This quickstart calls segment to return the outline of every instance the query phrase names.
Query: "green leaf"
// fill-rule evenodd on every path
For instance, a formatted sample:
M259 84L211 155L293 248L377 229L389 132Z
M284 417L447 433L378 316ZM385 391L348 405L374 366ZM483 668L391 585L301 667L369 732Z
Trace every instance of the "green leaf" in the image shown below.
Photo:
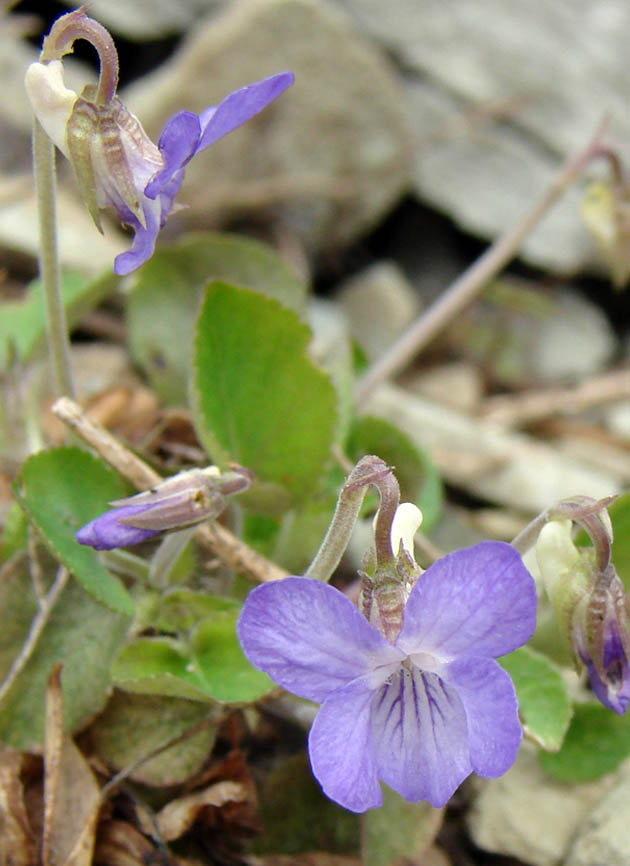
M393 467L401 489L401 500L414 502L423 511L423 529L431 528L439 516L442 504L443 493L441 479L434 465L427 455L413 443L408 436L385 419L368 416L362 416L356 420L350 434L346 449L351 459L355 461L368 454L374 454Z
M500 659L500 664L508 673L512 679L517 693L520 713L526 732L541 745L543 749L550 751L559 751L570 722L572 710L566 685L559 670L543 655L527 647L523 647Z
M10 558L17 551L25 549L27 544L27 528L28 524L23 510L16 500L12 500L4 518L4 524L0 541L0 562L4 562Z
M400 860L421 863L423 853L432 843L440 827L444 810L434 808L427 802L408 802L385 785L382 785L383 801L381 808L369 810L362 817L362 866L387 866Z
M319 785L313 777L306 754L303 750L296 754L274 762L274 768L264 776L259 797L260 816L264 832L254 841L253 850L258 854L267 853L293 855L316 851L325 851L329 854L356 854L359 848L360 826L358 816L345 810L324 796Z
M543 769L555 778L563 782L583 782L593 780L614 770L630 752L630 713L620 716L599 704L587 703L576 706L573 718L562 747L557 753L540 753L539 757Z
M268 677L251 666L243 654L235 632L235 627L238 610L217 612L212 619L201 623L194 631L188 644L168 638L141 638L124 648L116 660L112 670L113 679L124 690L140 693L178 696L198 700L212 700L229 703L251 702L274 687Z
M205 284L210 279L224 280L253 289L276 299L299 314L305 311L306 287L274 251L256 241L236 236L208 233L188 236L175 245L161 247L137 273L127 304L127 320L132 358L145 372L153 389L164 403L180 405L186 401L191 349L197 313Z
M186 587L173 587L165 592L161 599L155 627L161 630L169 632L182 632L190 629L202 621L211 617L217 612L239 608L238 602L233 599L211 596L203 592L198 592Z
M106 510L108 501L124 497L128 491L118 476L103 463L79 448L63 447L37 453L25 462L16 483L16 495L54 554L73 574L76 578L95 599L112 610L130 615L133 611L133 602L122 582L104 567L95 551L76 542L74 534L80 527Z
M279 510L310 497L326 467L333 438L336 416L336 393L327 375L312 363L306 353L311 333L292 311L259 293L215 281L208 285L201 308L195 341L195 379L192 391L193 415L198 436L215 463L224 466L232 460L254 471L257 484L239 499L257 511Z
M612 548L612 560L627 592L630 592L630 493L625 493L612 503L608 510L612 522L614 537Z
M44 737L45 697L48 678L57 661L63 664L62 686L65 731L72 733L84 726L105 704L110 685L109 668L125 637L129 624L129 619L100 606L75 581L69 581L57 601L27 663L0 704L0 741L15 749L29 751L41 749ZM20 651L29 632L37 607L30 577L25 568L21 571L8 569L0 582L0 681L5 677L11 664Z
M116 691L104 711L90 728L90 741L99 757L117 771L136 763L140 759L211 716L212 710L205 704L179 698L147 695L138 695ZM142 763L129 775L132 780L149 785L171 785L183 783L192 775L200 770L211 750L216 736L216 727L204 725L200 730L168 748L150 760Z
M10 347L14 346L20 361L28 361L44 347L46 335L45 310L40 281L36 280L29 287L28 293L23 300L0 303L0 370L5 370L11 353ZM83 276L74 272L61 273L61 293L69 328L78 322L86 313L114 291L120 279L109 271L104 276L94 280L88 280Z

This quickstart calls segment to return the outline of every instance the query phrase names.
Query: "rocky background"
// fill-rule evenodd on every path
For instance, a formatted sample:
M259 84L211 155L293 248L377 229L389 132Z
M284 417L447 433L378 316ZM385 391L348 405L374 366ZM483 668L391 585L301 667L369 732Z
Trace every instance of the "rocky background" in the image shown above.
M540 199L565 160L585 147L605 117L608 139L623 164L630 163L630 8L626 0L549 0L545 4L479 0L233 0L92 0L89 13L110 28L121 50L121 96L154 138L176 109L201 110L237 86L288 67L297 81L286 97L189 165L180 200L190 207L172 216L161 238L165 243L192 229L224 228L246 232L275 246L316 289L329 341L340 327L356 340L368 360L375 360L471 261ZM532 514L577 491L598 497L625 490L630 482L630 310L627 293L612 287L609 270L582 217L586 180L582 176L524 240L513 267L490 285L481 300L455 320L399 382L379 388L367 401L371 411L391 417L430 454L450 488L449 515L431 538L444 550L485 535L509 539ZM406 861L431 866L518 866L623 866L630 863L630 765L595 782L566 785L548 779L528 744L504 779L469 783L442 822L430 814ZM32 1L16 3L0 20L0 78L5 96L0 107L0 238L5 298L20 298L24 282L35 273L36 217L29 168L30 113L22 87L23 70L36 56L39 37L65 5ZM119 414L130 411L138 383L117 337L116 308L109 307L81 323L81 397L91 400L124 384L130 396ZM79 202L69 168L60 163L60 246L63 265L99 275L127 243L113 223L101 238ZM312 837L304 848L276 847L284 856L264 863L356 863L314 850ZM78 87L96 73L90 53L78 51L69 82ZM608 164L597 160L587 167L586 178L607 179Z

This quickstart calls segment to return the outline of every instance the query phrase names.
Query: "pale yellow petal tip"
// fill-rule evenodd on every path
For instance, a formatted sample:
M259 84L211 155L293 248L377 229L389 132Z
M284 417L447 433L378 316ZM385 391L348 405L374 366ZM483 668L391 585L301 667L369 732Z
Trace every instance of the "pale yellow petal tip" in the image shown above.
M421 511L415 504L408 502L403 502L398 506L392 523L391 534L392 548L395 554L398 552L401 543L406 552L413 557L414 549L414 537L421 525L423 520L423 515Z
M540 531L535 547L538 566L546 584L573 568L579 560L579 553L572 540L572 522L568 520L553 520L546 524Z
M45 64L41 63L33 63L27 68L25 76L25 88L35 116L49 137L60 150L67 156L66 128L77 96L76 92L66 87L63 78L63 65L58 59Z

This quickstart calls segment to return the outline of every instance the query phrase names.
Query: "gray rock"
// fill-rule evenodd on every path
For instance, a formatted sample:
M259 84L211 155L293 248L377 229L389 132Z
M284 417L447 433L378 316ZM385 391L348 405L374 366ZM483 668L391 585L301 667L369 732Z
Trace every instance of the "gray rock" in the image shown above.
M443 0L388 0L336 0L355 17L358 26L395 56L409 83L408 96L418 142L415 177L418 196L453 216L463 227L493 238L518 218L542 192L564 157L584 147L605 113L610 119L610 137L630 157L630 115L627 109L630 75L627 52L630 24L627 0L551 0L545 3L505 3L501 0ZM592 265L596 256L576 209L578 192L573 189L526 240L521 253L532 262L561 272Z
M573 291L567 289L558 292L553 299L555 310L551 316L542 319L536 330L536 339L530 355L530 371L533 378L548 382L554 382L585 377L601 371L610 360L617 347L617 339L607 318L597 306Z
M230 5L222 14L200 23L171 61L121 95L152 136L158 135L165 120L182 108L198 112L239 86L287 68L297 76L295 85L260 115L192 161L179 200L192 208L172 218L177 225L214 221L236 214L272 211L291 226L311 247L332 246L350 241L376 223L410 184L411 139L402 90L376 48L357 35L346 16L316 0L250 0Z
M500 779L479 783L480 792L468 816L469 829L476 845L485 850L513 857L533 866L557 866L562 862L576 832L584 822L591 809L614 783L616 777L611 775L590 783L567 785L556 782L545 775L538 765L535 748L524 742L514 766ZM625 866L630 860L611 859L597 860L597 866ZM595 861L569 861L566 866L595 866ZM626 824L630 826L627 815Z
M89 7L89 14L117 34L136 40L154 39L187 29L201 16L207 14L208 9L219 4L220 0L179 0L175 3L170 0L134 0L133 4L125 0L91 0ZM75 0L61 0L71 9L77 8Z
M418 292L407 279L401 269L393 262L383 261L373 265L343 283L336 297L347 317L352 335L366 354L369 360L374 360L381 356L385 351L419 314L422 306Z
M630 866L630 768L626 765L618 782L608 792L586 820L579 825L579 829L563 866Z

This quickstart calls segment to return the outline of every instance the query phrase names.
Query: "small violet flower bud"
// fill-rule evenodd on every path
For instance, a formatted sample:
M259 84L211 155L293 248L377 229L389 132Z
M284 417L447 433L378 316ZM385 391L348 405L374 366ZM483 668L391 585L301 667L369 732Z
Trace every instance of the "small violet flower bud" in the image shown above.
M162 482L152 489L128 498L111 502L115 507L86 524L75 535L78 542L98 550L105 550L138 544L155 536L164 531L178 529L218 516L226 505L226 496L244 490L250 485L252 478L248 471L240 467L222 475L216 465L203 469L195 469L183 472Z
M31 64L26 73L25 86L35 115L49 137L72 164L81 195L98 229L102 232L100 210L111 207L121 223L133 229L135 234L131 249L115 258L114 270L119 276L130 273L151 257L159 231L174 208L174 200L183 180L185 166L193 156L257 114L293 83L293 73L283 72L233 91L216 106L210 106L199 115L181 110L166 123L156 146L147 135L138 120L120 101L115 94L118 77L118 59L110 35L101 25L89 18L82 8L58 18L44 43L40 62ZM98 86L87 85L80 96L65 86L61 56L71 50L73 42L80 38L91 42L98 51L101 65Z
M536 546L536 554L541 574L557 620L562 626L568 638L578 666L582 664L586 666L593 691L600 702L618 714L625 714L630 700L630 638L624 588L610 560L610 523L607 514L595 525L590 517L585 521L579 520L587 531L592 527L594 546L590 548L577 548L571 539L572 521L564 519L551 521L541 530Z

